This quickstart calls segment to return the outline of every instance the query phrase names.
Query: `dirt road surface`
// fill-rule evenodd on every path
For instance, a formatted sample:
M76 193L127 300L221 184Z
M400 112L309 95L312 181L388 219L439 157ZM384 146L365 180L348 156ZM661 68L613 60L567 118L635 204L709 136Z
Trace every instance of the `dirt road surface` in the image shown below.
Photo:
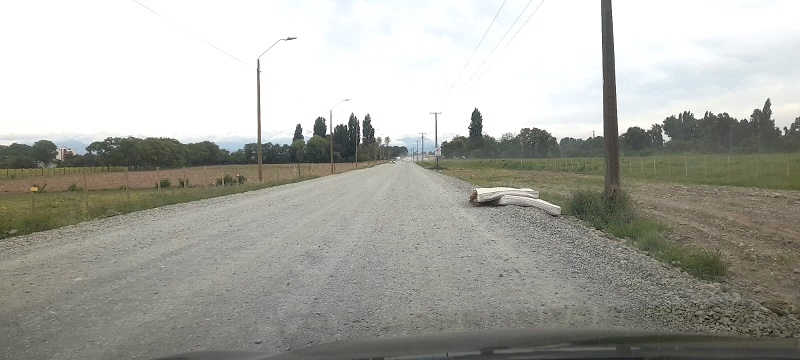
M800 333L800 328L717 284L701 282L566 218L554 218L530 208L474 208L467 203L470 184L406 163L397 163L251 192L112 217L7 240L0 249L0 358L23 359L146 358L202 349L238 349L273 353L334 340L468 329L528 327L615 327L789 336Z

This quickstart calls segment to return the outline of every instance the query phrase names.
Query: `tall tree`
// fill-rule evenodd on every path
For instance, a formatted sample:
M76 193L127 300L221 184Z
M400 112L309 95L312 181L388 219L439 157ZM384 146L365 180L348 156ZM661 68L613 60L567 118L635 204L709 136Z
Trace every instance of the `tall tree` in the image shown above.
M306 161L314 163L322 163L326 162L330 159L329 150L329 141L324 137L317 135L313 135L308 141L306 145L305 151L306 155Z
M359 121L357 117L352 112L348 122L348 133L349 149L349 154L355 156L355 148L361 141L361 134Z
M386 148L386 158L389 159L390 159L391 154L390 149L390 145L391 141L389 136L385 136L383 140L384 140L384 144Z
M48 140L40 140L35 142L31 148L31 152L32 156L35 161L39 161L45 164L51 163L56 157L57 146L52 142Z
M362 139L364 147L368 148L369 155L368 159L372 161L373 155L373 151L375 140L375 130L371 123L371 116L368 112L362 121L362 132L363 136Z
M353 148L349 146L349 130L346 124L339 124L334 127L333 138L334 154L334 158L337 159L337 153L339 157L337 161L341 161L342 159L350 156L353 152Z
M623 149L627 151L640 151L649 148L651 145L651 141L652 137L650 135L647 131L640 127L636 126L637 127L630 127L625 133L620 136L620 144Z
M377 137L375 143L377 143L378 150L376 155L378 159L381 159L381 153L382 139L381 137Z
M469 138L476 148L481 146L483 139L482 134L483 124L482 126L483 119L481 114L477 107L472 111L470 123L468 128L469 130Z
M315 120L313 128L313 135L323 137L321 138L326 138L327 136L327 130L326 119L323 117L319 117Z
M371 123L371 118L370 114L366 114L362 122L363 144L366 146L373 144L376 140L375 135L375 130Z
M298 140L299 140L303 141L304 139L302 127L300 123L299 122L296 126L293 138L293 143Z

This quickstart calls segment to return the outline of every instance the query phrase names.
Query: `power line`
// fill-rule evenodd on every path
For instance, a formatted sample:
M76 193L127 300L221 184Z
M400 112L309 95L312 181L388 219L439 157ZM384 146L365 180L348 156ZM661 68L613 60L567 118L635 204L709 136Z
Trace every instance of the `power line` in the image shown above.
M454 82L449 89L445 96L446 98L450 92L458 81L463 73L470 63L483 41L499 15L500 12L504 6L507 0L504 0L497 12L495 16L476 47L465 65L460 72Z
M491 56L503 41L508 34L524 13L533 1L534 0L529 0L526 5L520 13L515 20L497 43L489 54L483 61L464 85L463 85L459 91L459 93L464 90L470 82Z
M215 45L184 28L178 24L174 22L137 0L131 0L158 16L199 40L203 42L224 54L250 68L255 69L250 65L239 59L227 52L221 49Z
M482 77L499 57L503 54L505 50L514 39L524 27L536 12L543 3L545 1L543 0L540 3L529 16L526 20L509 41L501 50L497 57L491 62L476 80L477 82Z

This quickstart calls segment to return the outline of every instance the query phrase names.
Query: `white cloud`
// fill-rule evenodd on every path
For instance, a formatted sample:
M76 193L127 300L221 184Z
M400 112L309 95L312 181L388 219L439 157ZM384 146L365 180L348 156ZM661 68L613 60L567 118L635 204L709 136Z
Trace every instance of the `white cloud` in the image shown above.
M492 65L487 72L476 71L528 1L509 0L469 66L445 98L502 1L328 1L212 2L182 1L160 2L141 0L144 4L200 37L255 67L255 58L279 37L296 36L298 40L279 43L262 58L262 112L265 141L290 138L296 122L310 129L316 116L328 117L329 108L342 98L353 98L335 108L334 123L345 122L352 111L361 119L369 111L379 135L397 139L433 133L433 111L442 111L439 120L440 141L457 134L466 135L471 110L477 106L484 115L484 130L494 136L532 126L546 129L558 137L586 137L602 130L599 3L586 1L546 1L507 49L503 43L483 66ZM74 137L85 141L110 136L169 136L185 141L238 139L248 143L256 140L255 70L236 61L131 1L96 1L3 2L0 6L0 32L11 35L0 39L4 54L0 61L0 143L29 139ZM681 110L727 112L741 119L771 96L778 126L785 126L800 114L800 34L800 25L794 17L800 12L800 3L793 1L614 1L620 129L636 125L645 127ZM505 41L513 35L539 1L534 1ZM459 91L474 72L471 83Z

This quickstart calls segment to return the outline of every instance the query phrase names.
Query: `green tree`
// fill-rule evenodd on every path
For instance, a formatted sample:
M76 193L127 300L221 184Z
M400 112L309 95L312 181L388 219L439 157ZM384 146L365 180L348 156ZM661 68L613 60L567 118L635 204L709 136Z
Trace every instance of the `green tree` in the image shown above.
M293 138L293 142L299 140L303 141L304 139L302 127L300 123L299 122L296 126Z
M383 138L384 142L384 143L386 151L386 157L387 159L391 159L390 145L391 141L389 136L387 136Z
M472 111L470 123L468 127L469 131L469 138L475 148L479 148L482 144L483 139L482 134L483 124L482 126L483 119L481 114L477 107Z
M317 135L313 135L308 141L306 145L305 151L306 157L305 156L306 161L313 163L321 163L328 162L330 158L329 151L329 141L324 137Z
M57 147L54 143L48 140L40 140L35 142L31 148L31 154L34 160L47 164L51 163L56 157Z
M290 148L290 153L292 162L299 163L303 162L305 157L305 143L302 139L298 139L293 142Z
M338 161L339 161L352 155L353 151L353 148L349 146L349 130L346 124L339 124L334 127L333 139L334 151L334 158L336 159L338 154Z
M628 128L626 132L621 135L619 140L622 149L626 151L641 151L650 147L652 142L650 134L641 127L636 126Z
M359 121L357 117L352 112L348 122L348 138L350 151L349 154L354 155L355 153L355 148L361 141L361 131Z
M313 135L315 136L319 136L323 138L327 137L327 130L326 119L323 117L319 117L315 120L313 128Z

